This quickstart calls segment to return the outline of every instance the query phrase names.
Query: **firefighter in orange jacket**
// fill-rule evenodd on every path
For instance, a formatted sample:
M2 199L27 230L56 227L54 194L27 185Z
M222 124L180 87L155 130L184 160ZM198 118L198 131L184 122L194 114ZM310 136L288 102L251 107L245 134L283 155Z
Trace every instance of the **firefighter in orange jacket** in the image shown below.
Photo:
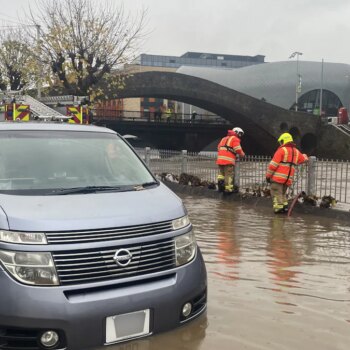
M246 156L240 144L241 139L244 134L243 129L236 127L231 130L228 130L227 136L221 139L218 145L218 154L216 163L219 167L218 184L218 188L220 192L232 193L234 189L234 173L233 169L235 164L236 158L236 154L242 157Z
M271 184L270 189L273 200L273 209L275 213L282 213L288 211L288 202L286 196L287 188L292 185L296 166L309 160L306 154L302 154L296 147L291 134L287 133L283 133L279 138L278 141L280 145L268 166L266 174L266 181Z

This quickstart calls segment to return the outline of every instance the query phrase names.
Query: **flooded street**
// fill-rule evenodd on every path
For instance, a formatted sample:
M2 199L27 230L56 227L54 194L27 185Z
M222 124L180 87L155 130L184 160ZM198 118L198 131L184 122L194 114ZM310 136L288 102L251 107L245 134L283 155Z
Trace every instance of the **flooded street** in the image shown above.
M270 208L257 208L200 197L181 196L187 208L196 233L197 240L205 259L208 273L208 308L207 315L178 330L109 348L126 350L130 349L182 349L201 350L224 349L251 350L258 349L293 350L297 349L320 350L344 350L349 348L350 338L350 228L346 223L333 221L325 218L296 214L289 218L285 216L275 216Z

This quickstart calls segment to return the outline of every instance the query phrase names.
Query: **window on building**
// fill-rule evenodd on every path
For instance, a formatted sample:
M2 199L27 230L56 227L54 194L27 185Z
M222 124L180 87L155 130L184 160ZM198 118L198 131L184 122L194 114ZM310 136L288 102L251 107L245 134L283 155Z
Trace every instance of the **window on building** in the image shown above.
M302 95L298 99L298 110L301 111L314 114L319 115L321 93L320 89L316 89L308 92ZM338 96L331 91L327 90L322 90L322 111L328 116L336 116L339 108L343 106L341 101ZM295 103L291 106L290 110L295 110Z

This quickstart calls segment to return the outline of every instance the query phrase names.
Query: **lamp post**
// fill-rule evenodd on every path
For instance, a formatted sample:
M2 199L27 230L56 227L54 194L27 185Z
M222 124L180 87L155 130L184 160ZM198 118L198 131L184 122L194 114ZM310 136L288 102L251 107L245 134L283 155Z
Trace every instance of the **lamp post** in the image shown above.
M295 51L297 52L293 52L290 56L289 59L294 58L296 55L297 59L296 58L297 66L297 73L296 88L296 92L295 107L295 111L298 111L298 96L301 91L301 76L299 72L299 56L303 54L304 53L299 52Z
M321 68L321 80L320 97L320 103L319 112L319 116L322 116L323 100L323 76L324 72L323 71L323 66L324 60L322 57Z

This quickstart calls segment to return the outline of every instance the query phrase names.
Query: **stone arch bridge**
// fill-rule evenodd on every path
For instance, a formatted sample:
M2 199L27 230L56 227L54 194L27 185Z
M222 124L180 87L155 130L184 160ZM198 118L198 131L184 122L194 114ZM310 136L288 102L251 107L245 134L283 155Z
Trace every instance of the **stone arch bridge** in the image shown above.
M276 148L276 138L283 132L291 132L299 145L306 151L313 151L317 146L317 131L321 123L319 117L304 113L299 113L281 108L210 81L195 77L178 73L166 72L145 72L133 74L126 79L124 88L118 91L118 97L124 98L131 97L150 97L170 99L194 105L202 108L220 116L234 125L242 127L249 136L261 149L265 153L272 153Z

